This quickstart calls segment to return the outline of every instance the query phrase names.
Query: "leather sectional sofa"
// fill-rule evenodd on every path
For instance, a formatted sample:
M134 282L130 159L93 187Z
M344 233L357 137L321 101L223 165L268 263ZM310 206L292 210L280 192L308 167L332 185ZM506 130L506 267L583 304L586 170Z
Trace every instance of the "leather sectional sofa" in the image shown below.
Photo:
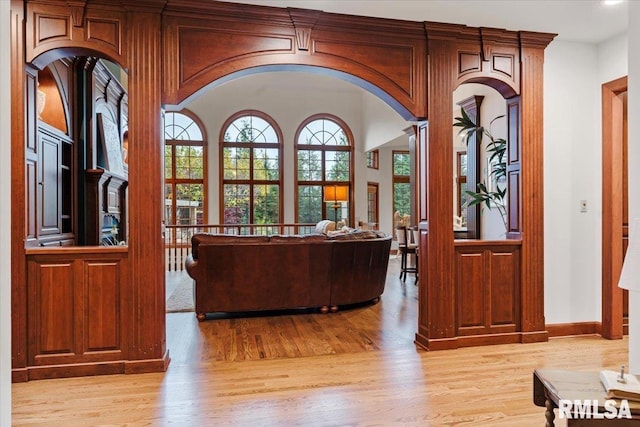
M192 239L192 253L186 260L187 273L195 280L195 310L199 321L206 320L206 313L229 313L306 308L319 308L321 312L335 311L341 306L370 301L377 301L384 290L391 242L391 237L379 232L357 230L352 232L330 236L319 234L299 236L239 236L235 235L195 234Z

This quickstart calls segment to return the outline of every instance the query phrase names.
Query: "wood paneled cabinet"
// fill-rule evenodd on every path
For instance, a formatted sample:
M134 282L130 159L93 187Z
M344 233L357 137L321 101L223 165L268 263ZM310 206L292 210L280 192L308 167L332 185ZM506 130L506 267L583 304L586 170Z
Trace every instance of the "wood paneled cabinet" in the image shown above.
M456 292L456 336L478 336L486 334L512 334L520 332L520 241L463 241L456 244L455 276Z
M67 376L73 369L75 375L80 374L82 366L70 367L66 365L93 363L92 372L105 373L123 372L122 360L126 359L126 299L127 253L126 248L115 247L91 248L74 247L62 249L36 248L27 250L28 281L27 286L29 305L27 309L28 327L28 353L29 379L49 378ZM94 362L105 362L97 368Z
M37 203L29 208L36 210L36 238L39 246L71 246L75 244L73 207L74 202L73 197L74 192L73 183L73 144L70 138L41 122L38 126L37 151L37 163L35 181Z

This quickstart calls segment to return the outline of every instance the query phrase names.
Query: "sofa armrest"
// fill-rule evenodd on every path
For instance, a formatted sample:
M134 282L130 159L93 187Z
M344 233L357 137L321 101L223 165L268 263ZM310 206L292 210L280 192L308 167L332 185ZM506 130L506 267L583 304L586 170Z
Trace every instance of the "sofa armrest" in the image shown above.
M196 280L197 273L198 269L198 260L196 260L191 256L193 255L188 255L185 260L185 264L186 270L188 274L192 279Z

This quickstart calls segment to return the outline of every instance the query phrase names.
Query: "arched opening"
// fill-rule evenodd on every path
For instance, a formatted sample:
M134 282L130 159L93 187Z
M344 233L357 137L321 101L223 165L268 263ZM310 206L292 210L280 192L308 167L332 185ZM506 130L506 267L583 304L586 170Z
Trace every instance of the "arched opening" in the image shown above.
M476 83L464 83L455 90L453 96L453 112L454 120L463 120L466 113L470 120L469 124L477 129L462 128L454 123L453 149L454 175L453 180L454 202L454 238L493 240L505 239L507 230L507 213L509 192L506 177L506 164L508 157L506 140L507 134L506 103L501 94L490 86Z

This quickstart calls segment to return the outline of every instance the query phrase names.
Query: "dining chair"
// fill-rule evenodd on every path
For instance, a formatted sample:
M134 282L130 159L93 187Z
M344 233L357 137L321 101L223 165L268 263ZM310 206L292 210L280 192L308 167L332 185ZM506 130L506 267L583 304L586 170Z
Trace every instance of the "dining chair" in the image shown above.
M401 258L400 279L404 281L406 279L407 273L414 273L416 276L416 281L418 276L417 259L417 252L418 246L416 241L411 238L406 226L398 226L396 229L396 236L398 244L398 251L400 252ZM413 255L414 259L414 264L410 267L408 260L409 255Z

